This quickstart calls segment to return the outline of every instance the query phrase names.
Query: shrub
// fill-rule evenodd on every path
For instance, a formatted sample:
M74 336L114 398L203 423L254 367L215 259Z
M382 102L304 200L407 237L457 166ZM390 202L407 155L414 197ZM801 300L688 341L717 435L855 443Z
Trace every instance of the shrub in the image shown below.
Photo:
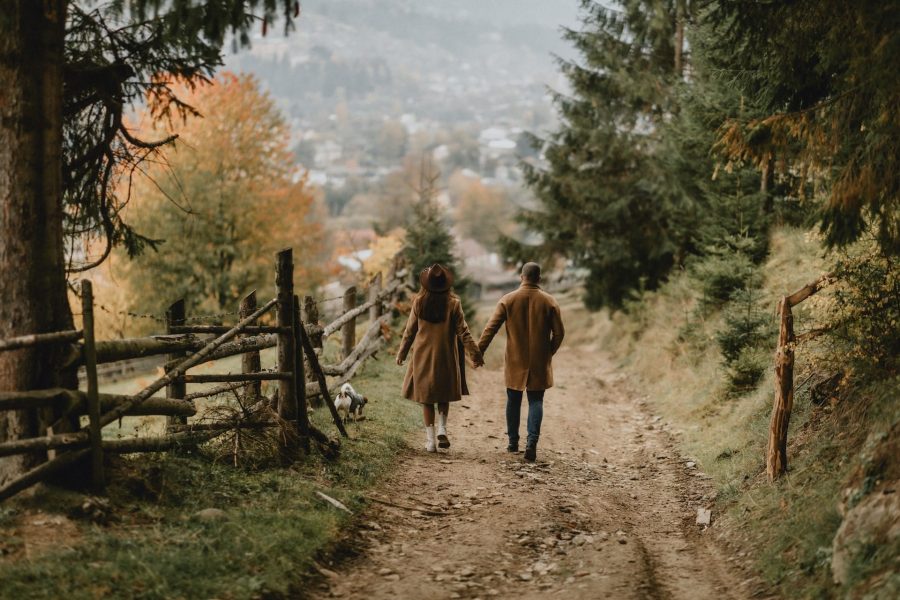
M835 289L831 323L835 338L847 346L849 358L866 365L893 372L900 368L900 261L879 252L874 242L868 242L851 252L837 263L835 270L838 282Z
M704 300L709 304L720 305L729 300L733 292L742 288L759 286L760 280L758 270L749 253L751 244L742 238L734 238L729 243L707 249L707 255L694 266L694 277L700 282Z
M732 390L738 392L748 391L755 388L768 368L772 366L772 353L761 347L745 347L730 364L728 371L729 384Z
M732 292L731 301L724 311L723 318L723 327L716 335L716 340L727 365L731 366L740 356L745 349L759 347L766 349L773 347L775 331L773 319L758 306L758 291L748 288Z

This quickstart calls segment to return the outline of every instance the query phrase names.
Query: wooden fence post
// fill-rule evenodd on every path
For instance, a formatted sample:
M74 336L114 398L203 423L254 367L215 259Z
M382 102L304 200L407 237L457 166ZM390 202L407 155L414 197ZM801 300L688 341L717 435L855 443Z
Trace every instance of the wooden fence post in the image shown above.
M172 327L183 326L185 323L185 303L184 299L179 299L170 306L166 312L166 325L167 333L171 333ZM182 379L179 378L174 380L166 386L165 394L166 398L185 398L187 385ZM167 426L178 425L182 425L187 423L187 417L181 416L169 416L167 419ZM187 354L187 352L182 351L172 353L167 355L167 361L171 361L180 362Z
M277 253L276 268L277 310L277 326L286 328L277 334L277 372L290 372L294 370L294 359L293 355L295 346L293 331L293 272L292 249L288 248ZM296 411L296 401L293 378L279 381L279 394L278 413L281 418L289 421L297 418Z
M91 281L85 279L81 281L84 355L87 384L87 411L89 419L89 430L91 462L91 482L95 490L101 490L105 485L105 480L103 468L102 436L100 422L100 404L97 375L92 286Z
M317 303L313 297L308 295L303 297L303 316L302 321L306 324L310 325L312 330L318 326L319 319ZM310 402L313 407L317 408L321 406L322 400L315 396ZM308 358L304 354L305 367L305 371L312 372L312 368ZM314 339L311 343L315 346Z
M343 347L342 358L346 358L352 352L355 345L356 337L356 319L352 319L343 326ZM345 292L343 298L343 309L344 313L348 312L356 307L356 298L357 290L355 286L350 286Z
M775 395L770 422L767 452L767 476L772 481L787 471L787 436L793 401L794 388L793 384L794 346L793 318L789 298L784 296L778 303L778 313L780 317L780 328L775 360Z
M378 295L382 292L383 286L382 273L379 271L372 279L369 286L369 301L377 300ZM369 310L369 321L373 322L381 316L383 311L382 302L376 302Z
M301 340L301 329L303 325L300 309L300 303L299 296L295 295L293 299L293 334L294 348L293 352L297 414L297 429L301 445L305 451L309 451L310 429L307 409L306 382L304 364L304 355Z
M242 354L242 373L258 373L261 369L261 362L259 350L246 352ZM255 311L257 307L257 298L255 289L242 299L240 303L239 318L244 319ZM261 397L261 381L249 382L245 387L244 392L245 399L252 402Z
M321 331L318 327L319 323L319 313L318 304L312 296L304 296L304 303L305 322L312 326L312 330L310 336L310 341L313 347L319 349L323 348L323 341Z

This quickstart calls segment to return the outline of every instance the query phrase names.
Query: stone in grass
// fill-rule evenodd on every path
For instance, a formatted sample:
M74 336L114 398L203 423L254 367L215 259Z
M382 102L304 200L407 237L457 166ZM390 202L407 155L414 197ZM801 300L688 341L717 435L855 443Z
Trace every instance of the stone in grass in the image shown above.
M711 522L711 510L704 508L698 508L697 511L696 524L702 526L709 526Z
M196 512L192 515L193 519L203 522L207 522L207 523L227 520L228 516L226 512L217 508L207 508Z

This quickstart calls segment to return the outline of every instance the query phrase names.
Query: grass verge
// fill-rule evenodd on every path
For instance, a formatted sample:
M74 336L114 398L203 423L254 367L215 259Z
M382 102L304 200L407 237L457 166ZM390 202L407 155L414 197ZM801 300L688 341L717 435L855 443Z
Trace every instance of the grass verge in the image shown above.
M0 598L225 598L229 599L303 597L306 575L312 571L316 558L327 553L353 517L317 499L314 491L323 491L358 513L365 503L365 494L394 466L418 415L415 406L399 397L399 372L387 350L366 365L353 383L370 398L366 420L349 425L351 441L344 441L339 459L328 462L316 454L289 467L250 471L195 456L167 454L126 456L115 468L108 492L108 506L86 509L84 494L44 487L31 496L19 498L0 509ZM334 432L327 410L319 408L311 418L323 431ZM196 514L208 507L224 512L206 521Z

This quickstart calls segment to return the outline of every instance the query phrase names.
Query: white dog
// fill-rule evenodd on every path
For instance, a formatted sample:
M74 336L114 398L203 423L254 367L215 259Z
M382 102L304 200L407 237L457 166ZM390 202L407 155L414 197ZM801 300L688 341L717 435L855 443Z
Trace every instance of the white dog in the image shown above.
M368 403L368 399L364 396L356 392L354 388L349 383L345 383L341 388L340 392L335 396L334 405L337 410L338 414L342 416L344 422L348 422L352 417L354 421L364 418L362 414L364 406Z

